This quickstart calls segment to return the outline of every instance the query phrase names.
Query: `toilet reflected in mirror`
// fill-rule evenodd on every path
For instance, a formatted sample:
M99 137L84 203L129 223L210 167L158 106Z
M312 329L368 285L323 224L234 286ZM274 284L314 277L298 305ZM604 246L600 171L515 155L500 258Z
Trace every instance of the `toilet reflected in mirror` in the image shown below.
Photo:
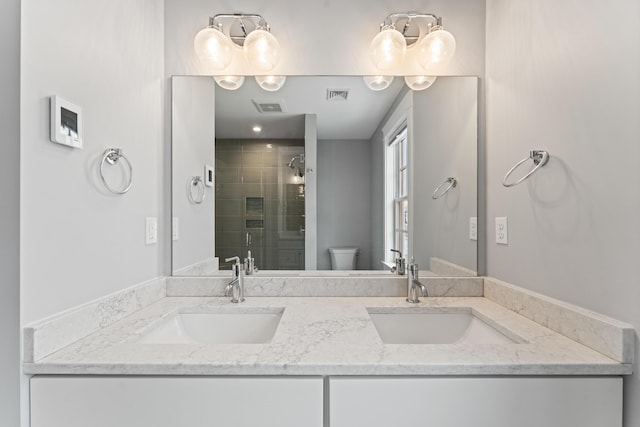
M357 270L357 260L359 252L359 248L353 247L331 247L329 249L331 266L332 270Z

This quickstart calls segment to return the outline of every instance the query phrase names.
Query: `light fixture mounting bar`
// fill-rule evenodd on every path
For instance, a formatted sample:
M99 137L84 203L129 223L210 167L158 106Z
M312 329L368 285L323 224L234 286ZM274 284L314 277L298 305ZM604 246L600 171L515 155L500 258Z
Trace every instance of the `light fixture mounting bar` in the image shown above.
M405 12L406 13L392 13L387 16L381 24L381 27L385 26L392 25L400 19L405 19L409 20L416 19L430 19L437 25L441 25L442 18L430 13Z
M244 26L244 19L253 21L254 25L265 29L270 30L269 26L265 19L259 14L248 14L239 13L235 14L217 14L209 18L209 26L214 27L218 27L222 26L223 21L239 21Z
M380 31L391 27L395 28L398 23L404 22L403 28L397 30L405 37L408 46L418 40L419 36L408 34L412 21L422 19L429 20L427 33L434 29L442 28L442 17L438 17L437 15L430 13L404 12L392 13L387 16L380 25Z
M218 29L226 33L233 42L239 46L243 46L245 40L248 34L256 29L263 29L270 32L270 27L265 19L260 14L251 14L237 13L231 14L221 13L209 18L209 27Z

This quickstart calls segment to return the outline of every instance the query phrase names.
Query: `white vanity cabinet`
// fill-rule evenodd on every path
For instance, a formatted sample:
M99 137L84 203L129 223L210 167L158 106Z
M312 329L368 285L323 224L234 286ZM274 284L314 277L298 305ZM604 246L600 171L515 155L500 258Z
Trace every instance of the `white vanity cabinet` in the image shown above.
M174 427L179 426L200 427L225 426L242 427L267 426L290 427L309 426L323 427L323 379L319 377L211 377L59 376L33 376L31 380L31 427Z
M618 377L400 377L392 378L332 377L330 381L330 427L351 427L355 426L382 427L394 426L405 427L443 426L452 427L484 426L497 427L622 427L622 378Z

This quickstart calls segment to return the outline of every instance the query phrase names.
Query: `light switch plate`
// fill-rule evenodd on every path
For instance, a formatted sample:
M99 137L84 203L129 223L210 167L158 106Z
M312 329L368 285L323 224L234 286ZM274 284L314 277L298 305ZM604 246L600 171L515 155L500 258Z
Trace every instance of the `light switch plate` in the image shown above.
M470 217L469 226L469 238L470 240L477 241L477 217Z
M179 218L177 217L173 217L172 220L172 240L175 241L179 240Z
M153 217L146 217L145 237L145 241L147 245L157 244L158 240L157 225L157 218Z
M507 217L495 217L495 239L497 244L501 244L506 245L508 244L508 234Z

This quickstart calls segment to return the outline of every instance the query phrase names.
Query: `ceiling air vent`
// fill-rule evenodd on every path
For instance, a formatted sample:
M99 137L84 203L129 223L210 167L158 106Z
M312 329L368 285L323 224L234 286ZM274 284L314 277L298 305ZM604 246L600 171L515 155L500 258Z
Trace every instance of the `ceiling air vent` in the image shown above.
M270 100L258 99L252 99L252 101L260 113L283 113L287 111L286 106L283 100L275 99Z
M327 89L327 100L330 101L346 101L348 97L349 91L349 89Z

